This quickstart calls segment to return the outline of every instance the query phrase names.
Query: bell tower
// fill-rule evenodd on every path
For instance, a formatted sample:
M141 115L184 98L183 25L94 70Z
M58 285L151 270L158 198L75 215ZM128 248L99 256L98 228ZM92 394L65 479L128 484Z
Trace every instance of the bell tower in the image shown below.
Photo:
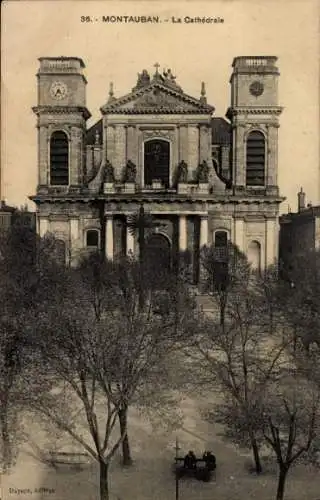
M231 87L231 105L226 114L232 123L233 133L232 174L235 192L253 191L278 196L278 134L279 122L278 118L281 113L282 109L278 104L278 83L279 71L276 65L277 58L273 56L241 56L233 60L233 70L230 81Z
M87 118L91 116L86 107L86 86L87 82L83 72L85 66L81 58L74 57L43 57L39 59L40 65L37 75L38 81L38 105L32 109L37 116L38 142L38 182L37 193L78 191L83 183L85 172L85 147L84 143Z

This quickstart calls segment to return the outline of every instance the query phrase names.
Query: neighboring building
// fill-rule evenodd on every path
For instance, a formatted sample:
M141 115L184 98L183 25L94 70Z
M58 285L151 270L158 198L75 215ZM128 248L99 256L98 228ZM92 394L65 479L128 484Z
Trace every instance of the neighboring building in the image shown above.
M0 200L0 231L7 230L14 224L24 225L34 230L36 229L36 213L28 211L27 207L22 207L20 210L15 207L8 206L5 202Z
M16 209L13 207L9 206L2 200L0 200L0 231L8 230L12 223L12 216Z
M278 256L278 210L282 199L278 187L278 119L282 109L278 104L278 70L275 57L235 57L231 79L231 102L225 119L213 117L214 107L207 103L204 82L199 99L185 94L170 70L160 72L158 63L152 76L144 69L130 93L116 99L111 83L108 101L101 106L102 118L88 130L85 124L91 115L86 106L86 81L83 61L76 57L41 57L38 75L38 105L33 109L37 117L39 158L37 193L31 197L37 207L37 225L39 234L53 233L65 243L66 255L75 264L87 250L100 248L110 260L131 251L136 255L138 251L137 239L129 232L126 222L143 204L145 211L153 215L159 226L148 239L147 248L156 250L170 262L179 251L190 250L195 280L198 276L200 247L213 244L224 247L229 239L249 256L256 267L262 268L275 262Z
M316 206L309 204L306 207L306 196L302 188L298 194L298 211L294 213L290 211L279 218L280 225L279 246L279 256L281 265L283 269L289 269L294 258L306 251L312 250L320 248L320 205Z

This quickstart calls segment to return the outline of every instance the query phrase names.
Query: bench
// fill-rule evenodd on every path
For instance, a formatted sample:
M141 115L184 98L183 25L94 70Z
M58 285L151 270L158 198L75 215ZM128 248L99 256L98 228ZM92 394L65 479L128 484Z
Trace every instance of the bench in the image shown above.
M184 468L184 458L180 457L175 457L175 471L176 475L180 478L184 476L190 476L194 477L199 480L205 481L209 481L216 467L215 463L213 467L208 466L207 462L202 458L196 458L196 466L194 469L190 468Z
M50 451L47 460L51 465L55 467L58 465L70 465L76 467L74 468L79 468L83 465L90 463L90 457L88 453L72 452Z

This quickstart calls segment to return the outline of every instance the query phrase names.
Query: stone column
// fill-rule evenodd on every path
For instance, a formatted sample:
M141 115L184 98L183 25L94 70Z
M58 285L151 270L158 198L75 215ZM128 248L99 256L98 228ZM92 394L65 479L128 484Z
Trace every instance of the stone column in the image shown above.
M244 220L242 219L235 219L234 222L234 243L238 248L241 252L244 252Z
M200 219L200 239L199 243L200 249L204 246L207 246L208 244L208 216L201 216Z
M131 253L130 254L134 255L134 236L129 229L128 225L126 228L126 252L127 254Z
M44 237L49 230L49 221L48 219L43 217L39 217L38 220L38 227L39 235L40 237Z
M183 252L187 250L187 219L185 215L180 215L179 218L179 252Z
M112 260L113 260L114 249L113 232L113 217L112 215L108 215L107 217L106 215L105 234L105 252L107 259Z

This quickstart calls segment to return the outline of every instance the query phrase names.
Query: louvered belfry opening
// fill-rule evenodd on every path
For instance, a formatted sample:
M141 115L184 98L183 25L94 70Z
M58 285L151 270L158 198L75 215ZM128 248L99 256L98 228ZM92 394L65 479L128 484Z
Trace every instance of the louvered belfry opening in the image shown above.
M68 138L65 132L61 131L55 131L52 135L50 141L50 184L54 186L67 185L69 184L69 149Z
M246 163L246 186L264 186L265 182L265 140L264 136L261 132L257 131L252 131L248 136L247 140Z
M160 180L163 187L167 188L169 187L170 167L170 144L167 140L155 139L154 140L146 141L144 145L144 180L145 186L151 186L153 180Z

